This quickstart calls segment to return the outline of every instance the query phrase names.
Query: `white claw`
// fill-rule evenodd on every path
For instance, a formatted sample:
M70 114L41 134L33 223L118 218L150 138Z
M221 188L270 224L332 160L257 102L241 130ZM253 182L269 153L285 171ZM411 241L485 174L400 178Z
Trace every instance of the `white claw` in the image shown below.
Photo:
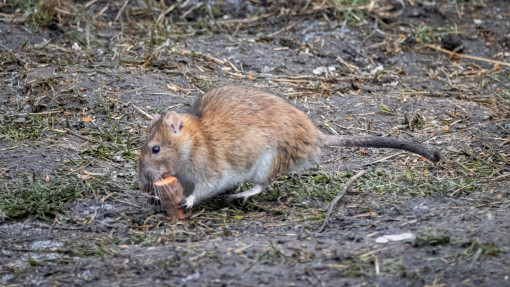
M196 197L193 195L191 195L187 197L186 196L185 203L187 209L191 209L194 205L196 201Z

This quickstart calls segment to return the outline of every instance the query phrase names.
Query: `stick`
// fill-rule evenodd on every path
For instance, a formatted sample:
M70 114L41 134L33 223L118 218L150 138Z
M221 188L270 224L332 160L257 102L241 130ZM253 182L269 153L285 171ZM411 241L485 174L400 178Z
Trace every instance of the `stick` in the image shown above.
M11 53L11 55L21 62L22 62L26 65L29 65L29 63L23 59L18 56L17 53L15 53L8 48L2 44L0 42L0 48L1 48L5 50L10 53Z
M226 62L210 55L199 52L187 50L185 49L180 49L175 52L181 55L190 57L192 56L196 56L201 57L214 62L221 65L225 65L226 63Z
M87 8L94 4L94 3L98 1L99 0L92 0L90 1L85 4L85 8Z
M295 22L275 32L269 34L268 37L272 37L282 32L286 31L290 29L296 25L301 23L302 22L299 21Z
M69 129L66 129L62 130L52 130L50 131L59 132L65 132L69 134L77 137L83 140L94 143L101 144L108 146L119 146L119 144L105 142L81 135Z
M161 24L165 16L176 8L177 4L178 3L176 3L172 5L163 12L161 13L157 19L158 24Z
M322 232L327 224L329 220L329 219L336 208L336 206L340 200L345 194L350 185L365 173L368 170L362 170L348 180L342 187L339 193L329 205L327 214L321 227L318 231L318 233Z
M153 117L147 113L143 110L132 103L131 102L131 106L143 115L149 119L151 119L152 121Z
M98 140L93 139L79 134L75 132L68 129L65 129L64 131L83 140L90 142L101 144L105 144L104 143Z
M127 5L129 1L130 0L125 0L120 10L119 10L117 15L114 20L114 23L117 22Z
M238 23L245 24L257 21L261 19L267 18L273 16L277 16L277 14L273 13L269 13L267 14L266 14L250 18L236 19L227 19L215 20L216 24L232 24L230 23L236 24ZM187 22L177 22L173 24L185 26L194 25L198 24L198 22L194 21L195 22L189 21L185 21ZM181 7L183 7L182 4Z
M373 161L369 163L363 165L364 167L369 166L373 164L388 160L389 159L394 158L392 157L398 156L402 154L403 154L403 152L399 152L381 159Z
M441 48L437 46L428 44L427 47L446 53L453 56L458 56L458 57L470 59L475 60L496 64L507 66L510 66L510 63L484 58L464 54L460 54Z

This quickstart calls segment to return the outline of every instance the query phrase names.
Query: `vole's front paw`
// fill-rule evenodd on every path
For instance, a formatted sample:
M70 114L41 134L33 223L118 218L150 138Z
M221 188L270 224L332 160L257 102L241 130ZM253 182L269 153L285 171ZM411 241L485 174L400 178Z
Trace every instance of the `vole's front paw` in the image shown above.
M195 203L196 199L194 195L191 195L187 197L184 200L180 201L178 207L183 209L186 211L190 211Z

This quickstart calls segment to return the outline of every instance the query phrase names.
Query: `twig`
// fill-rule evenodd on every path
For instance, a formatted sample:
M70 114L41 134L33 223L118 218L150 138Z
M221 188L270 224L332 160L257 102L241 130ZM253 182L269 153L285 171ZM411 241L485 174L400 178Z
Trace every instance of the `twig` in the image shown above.
M152 121L153 117L149 114L147 113L143 110L132 103L131 102L131 106L143 115L149 119L151 119Z
M460 54L444 49L434 45L428 44L426 46L433 49L437 50L450 55L459 57L464 58L480 61L507 66L510 66L510 63L484 58L464 54Z
M94 4L94 3L98 1L99 0L90 0L92 1L88 1L85 5L85 8L87 8Z
M125 0L121 8L116 16L114 20L114 23L117 22L127 5L129 1L130 0Z
M449 85L452 89L455 89L455 87L454 87L449 75L448 74L444 69L442 66L440 69L445 75Z
M175 52L183 56L189 56L187 57L196 56L201 57L205 59L210 60L218 64L222 65L226 65L226 62L210 55L204 53L193 51L188 50L184 49L180 49Z
M348 63L343 60L340 56L337 56L337 60L339 61L347 67L351 72L351 73L355 73L354 68L357 70L359 70L359 67L356 66Z
M302 23L299 21L297 21L293 23L275 32L269 34L268 37L272 37L282 32L286 31L290 29L296 25Z
M458 188L448 195L450 197L452 197L456 195L459 191L464 190L473 186L474 186L475 182L472 182L469 184Z
M180 19L185 19L187 15L191 13L191 12L197 8L197 6L196 5L192 5L191 8L190 8L179 16ZM187 5L182 4L184 5L181 5L181 8L183 8ZM186 3L190 1L188 1L184 4L188 4Z
M11 147L1 148L0 151L3 151L15 149L21 146L13 146Z
M74 132L68 129L63 130L69 134L73 135L84 140L95 143L102 144L106 144L102 142L101 141L90 138L79 134Z
M0 42L0 48L1 48L7 51L7 52L11 53L11 55L21 62L25 64L25 65L29 65L29 62L28 62L20 57L21 56L17 55L19 53L15 53L8 48L2 44Z
M322 232L325 228L338 203L340 200L345 194L350 185L356 180L364 174L367 170L362 170L352 177L343 185L338 194L330 204L328 208L328 211L323 223L321 227L318 231L318 233Z
M19 116L36 115L47 115L56 113L60 113L64 111L65 110L54 110L50 111L41 112L33 113L21 113L17 115Z
M114 199L115 201L126 204L131 205L136 207L140 207L140 205L132 203L131 203L127 201L116 199Z
M175 3L172 5L159 15L157 19L158 24L162 24L162 22L165 16L176 8L177 4L178 3Z
M403 152L399 152L394 154L378 160L373 161L369 163L363 165L364 167L369 166L373 164L385 161L399 155L403 154Z
M257 21L261 19L267 18L273 16L277 16L277 14L273 13L269 13L267 14L266 14L250 18L236 19L229 19L215 20L216 24L229 24L233 23L236 24L238 23L245 24ZM184 22L177 22L173 24L187 26L191 25L195 25L199 23L198 22L188 21Z
M26 20L26 16L19 16L19 18L17 14L12 14L0 13L0 21L8 23L15 23L22 22Z

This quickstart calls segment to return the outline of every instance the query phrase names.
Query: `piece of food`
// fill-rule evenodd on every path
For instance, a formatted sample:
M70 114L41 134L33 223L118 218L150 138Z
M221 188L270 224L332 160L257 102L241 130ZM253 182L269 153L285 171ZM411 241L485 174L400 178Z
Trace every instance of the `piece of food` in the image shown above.
M178 207L179 202L185 198L183 187L180 184L175 177L170 177L163 180L170 182L166 184L166 188L162 189L160 194L160 198L162 207L166 212L171 219L184 219L188 218L192 215L191 211L186 212L182 209Z
M154 182L155 185L160 186L173 183L176 182L177 182L177 178L173 177L174 176L170 176L164 179L162 179L158 181Z

